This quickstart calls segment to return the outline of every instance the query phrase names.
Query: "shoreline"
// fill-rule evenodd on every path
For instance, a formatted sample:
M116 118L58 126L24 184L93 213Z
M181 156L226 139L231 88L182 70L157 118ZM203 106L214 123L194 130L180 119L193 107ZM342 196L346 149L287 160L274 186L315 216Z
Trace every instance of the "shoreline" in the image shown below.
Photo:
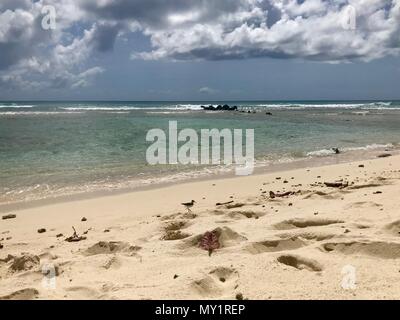
M180 180L146 184L130 187L123 187L118 189L108 190L103 189L99 190L80 192L62 195L51 196L44 198L6 203L0 203L0 213L5 213L56 204L60 203L80 201L126 194L157 189L164 189L179 184L185 184L206 181L217 181L227 179L235 179L241 176L235 176L232 170L228 172L218 172L181 179ZM254 173L250 176L256 176L289 171L307 168L315 168L332 165L362 161L373 160L380 154L390 152L393 156L400 155L400 147L393 146L389 149L383 146L379 148L369 150L347 151L338 155L316 156L305 158L301 158L287 162L279 163L274 163L267 165L256 166Z

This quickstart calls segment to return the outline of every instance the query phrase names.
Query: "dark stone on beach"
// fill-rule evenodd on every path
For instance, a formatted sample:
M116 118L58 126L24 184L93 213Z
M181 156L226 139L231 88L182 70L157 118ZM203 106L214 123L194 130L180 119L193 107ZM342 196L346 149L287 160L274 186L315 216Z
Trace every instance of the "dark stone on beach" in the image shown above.
M82 222L86 222L87 220L86 216L85 218L84 216L81 220Z
M380 191L376 191L376 192L373 193L375 194L382 194L384 192Z
M63 234L59 234L55 236L58 238L63 237Z
M362 164L357 167L361 168L364 168L365 166Z
M393 156L391 155L393 154L386 153L385 154L381 154L376 157L381 158L385 158Z
M236 293L236 300L244 300L243 294L242 293L238 293L237 295Z
M104 230L104 233L109 233L110 231L111 230L108 229Z
M37 232L41 234L41 233L45 233L46 231L46 229L45 228L41 228L40 230L39 228Z
M7 214L9 215L5 215L1 218L4 220L11 219L15 219L16 217L16 215L14 214Z
M3 244L0 243L0 249L3 249L4 248Z
M179 277L176 273L174 276L174 279L177 279Z

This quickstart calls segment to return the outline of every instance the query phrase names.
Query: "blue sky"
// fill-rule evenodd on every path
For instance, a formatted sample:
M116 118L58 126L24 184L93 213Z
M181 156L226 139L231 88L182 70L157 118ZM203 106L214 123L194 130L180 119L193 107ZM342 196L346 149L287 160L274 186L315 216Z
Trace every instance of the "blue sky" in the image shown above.
M41 1L21 0L4 0L0 6L0 100L206 100L371 100L400 99L398 87L400 80L400 0L355 0L351 1L293 0L171 0L166 2L157 0L84 0ZM41 24L44 18L43 7L49 5L55 8L56 30L44 30ZM351 17L347 7L354 8L356 24L349 29L347 23Z

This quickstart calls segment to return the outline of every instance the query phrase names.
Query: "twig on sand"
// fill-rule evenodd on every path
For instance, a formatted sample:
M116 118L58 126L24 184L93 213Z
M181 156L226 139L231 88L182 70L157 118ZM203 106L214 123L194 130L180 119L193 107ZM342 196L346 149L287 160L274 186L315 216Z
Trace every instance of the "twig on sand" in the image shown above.
M221 206L231 204L235 202L233 201L227 201L229 202L220 203L216 203L216 206Z
M82 241L87 239L87 237L81 236L78 235L74 227L72 227L74 232L72 236L65 239L65 241L70 242L77 242Z
M284 197L289 196L295 194L295 192L290 191L282 193L275 193L272 191L270 191L270 198L273 199L279 197Z
M327 187L338 188L345 188L349 186L349 183L347 182L324 182L324 183Z

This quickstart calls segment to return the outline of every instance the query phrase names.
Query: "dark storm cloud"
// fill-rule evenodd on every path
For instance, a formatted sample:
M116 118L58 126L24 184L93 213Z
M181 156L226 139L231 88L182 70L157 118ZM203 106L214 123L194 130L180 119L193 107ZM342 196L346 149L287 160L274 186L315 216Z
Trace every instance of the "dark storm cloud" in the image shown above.
M190 12L197 12L200 14L193 20L204 22L217 18L223 14L234 13L242 6L248 6L248 1L238 0L170 0L166 1L160 0L116 0L101 2L94 0L81 0L79 5L90 15L94 15L100 18L114 21L131 20L137 21L148 27L163 27L169 24L168 17L174 14L182 14Z

